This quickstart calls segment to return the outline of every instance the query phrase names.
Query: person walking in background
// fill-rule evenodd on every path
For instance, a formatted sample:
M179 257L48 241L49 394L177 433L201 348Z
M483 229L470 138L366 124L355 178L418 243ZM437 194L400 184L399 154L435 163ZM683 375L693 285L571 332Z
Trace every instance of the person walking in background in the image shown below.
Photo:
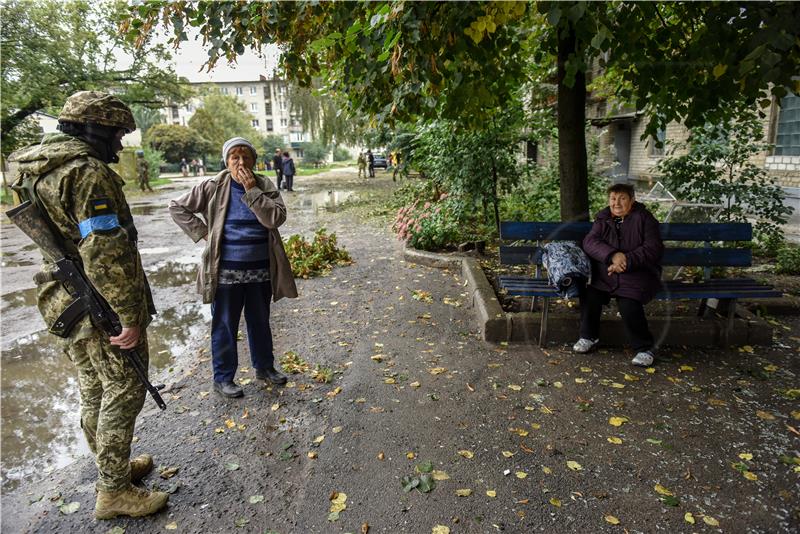
M188 175L189 170L189 166L185 158L182 158L180 164L180 170L182 174L182 176L187 177Z
M362 178L362 175L365 179L367 176L366 170L367 164L366 158L363 152L360 152L357 159L358 171L358 178Z
M275 369L272 334L269 321L270 301L298 297L291 268L278 229L286 220L286 207L276 187L267 178L252 172L258 157L250 141L235 136L224 143L222 153L227 165L219 174L198 184L189 192L169 203L169 211L176 224L195 242L206 239L203 263L198 272L198 291L202 294L204 303L211 303L212 319L211 336L214 391L225 397L243 397L243 390L234 380L238 365L237 334L243 308L251 359L257 378L278 385L286 383L286 377Z
M285 189L293 193L293 179L296 171L293 159L290 156L288 152L283 152L282 165L284 184L285 182Z
M198 158L197 162L197 166L198 172L201 177L206 175L205 174L205 169L204 162L202 158Z
M645 316L644 305L654 297L661 287L661 260L664 248L658 222L643 204L635 201L634 188L627 184L615 184L608 188L608 207L598 212L592 228L583 241L583 249L590 258L592 266L591 284L580 294L581 317L580 326L580 338L573 347L575 353L588 353L599 344L599 332L602 307L610 302L611 297L615 297L631 345L636 354L631 363L638 366L651 366L654 360L654 339Z
M197 160L193 158L190 163L190 167L192 171L193 176L197 176L198 172L197 165Z
M373 178L375 177L374 164L374 156L371 151L372 150L368 149L367 154L369 177Z
M281 149L277 148L272 158L272 166L275 172L276 176L276 183L279 190L283 188L282 179L283 181L283 163L281 155Z
M153 190L149 184L149 167L148 163L144 157L144 150L136 150L136 167L138 183L141 191L145 191L146 190L152 192Z
M19 178L13 184L21 199L41 205L56 239L82 264L87 276L118 317L122 327L119 336L110 337L94 324L87 313L69 329L63 322L62 314L73 301L68 289L54 274L57 268L46 254L42 270L36 274L38 308L51 331L62 338L61 347L77 370L80 395L80 425L95 459L97 470L95 518L109 519L122 515L137 517L153 514L166 506L169 494L135 486L153 469L153 459L149 454L130 459L136 419L144 404L146 389L121 350L137 349L146 374L149 360L146 329L156 311L137 247L137 232L122 186L124 182L108 164L118 163L124 135L135 130L136 126L131 109L113 95L94 91L82 91L69 96L58 117L58 133L45 135L41 142L10 154L9 161L18 164Z

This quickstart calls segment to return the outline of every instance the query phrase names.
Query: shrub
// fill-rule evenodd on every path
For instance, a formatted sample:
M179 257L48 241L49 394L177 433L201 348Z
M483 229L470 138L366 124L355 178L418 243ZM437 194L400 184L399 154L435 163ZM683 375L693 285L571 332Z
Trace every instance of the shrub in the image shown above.
M399 209L392 228L397 234L399 239L405 241L408 245L421 250L434 250L448 248L460 242L463 237L462 229L465 225L460 214L461 212L458 203L448 197L446 193L442 193L437 201L427 201L415 200L410 204Z
M285 242L286 251L294 276L304 278L329 274L334 265L346 265L352 263L350 255L342 248L337 248L337 238L335 234L327 234L326 228L321 228L316 231L312 242L307 241L299 234L292 235Z
M336 146L333 151L333 159L335 162L346 161L351 160L351 154L345 149L341 147Z
M776 273L781 274L788 274L795 275L800 274L800 247L794 246L787 246L780 249L777 254L776 263Z

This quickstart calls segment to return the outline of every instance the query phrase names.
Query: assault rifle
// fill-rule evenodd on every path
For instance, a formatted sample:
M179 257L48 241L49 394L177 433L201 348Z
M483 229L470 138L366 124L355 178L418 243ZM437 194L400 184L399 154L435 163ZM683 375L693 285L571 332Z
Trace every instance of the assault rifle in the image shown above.
M46 258L56 264L56 270L51 273L38 273L37 278L41 275L60 281L73 299L71 303L50 328L51 333L63 337L68 337L74 326L87 314L94 325L109 336L116 336L121 333L122 327L118 316L86 276L80 259L70 258L59 241L55 237L48 221L33 202L25 201L20 205L6 212L11 221L40 247ZM148 379L147 372L136 349L120 350L133 368L137 376L153 398L161 410L165 410L167 406L158 392L164 385L153 386Z

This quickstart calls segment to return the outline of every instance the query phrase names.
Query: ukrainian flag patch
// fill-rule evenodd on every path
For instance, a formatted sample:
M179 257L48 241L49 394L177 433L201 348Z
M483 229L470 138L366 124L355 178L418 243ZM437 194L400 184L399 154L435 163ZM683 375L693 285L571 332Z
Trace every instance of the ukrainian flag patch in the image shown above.
M90 199L90 212L93 217L102 215L113 214L112 205L110 198L104 198Z

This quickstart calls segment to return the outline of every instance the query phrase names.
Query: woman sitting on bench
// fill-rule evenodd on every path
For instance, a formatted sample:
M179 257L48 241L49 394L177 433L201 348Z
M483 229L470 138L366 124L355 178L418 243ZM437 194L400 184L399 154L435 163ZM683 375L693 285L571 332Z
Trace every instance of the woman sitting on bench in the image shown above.
M599 344L599 330L602 307L610 302L611 297L615 297L630 342L636 354L632 361L635 366L650 366L653 362L654 339L649 329L643 306L656 295L661 285L661 269L660 262L664 249L660 234L658 221L642 204L635 201L634 187L626 184L615 184L608 188L609 207L599 212L590 232L583 240L583 249L591 259L592 267L591 283L580 295L581 317L580 338L572 349L577 353L588 353Z

